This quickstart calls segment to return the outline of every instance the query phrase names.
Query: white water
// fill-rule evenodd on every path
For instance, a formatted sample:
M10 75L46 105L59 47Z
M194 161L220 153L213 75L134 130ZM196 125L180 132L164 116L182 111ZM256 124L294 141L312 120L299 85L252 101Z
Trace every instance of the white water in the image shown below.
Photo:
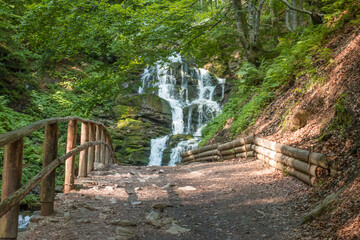
M166 144L169 138L167 135L162 137L154 139L151 140L151 150L149 162L148 166L157 166L161 165L163 152L166 148Z
M159 62L156 66L146 68L141 78L142 86L138 89L139 94L143 94L147 88L155 87L159 88L156 92L158 96L166 100L170 104L172 115L172 135L183 134L191 134L197 138L179 142L176 147L171 150L171 153L169 165L174 165L180 161L180 153L186 150L189 150L196 147L200 141L201 134L201 130L205 127L207 122L220 113L221 109L220 104L213 100L215 90L217 85L221 85L222 92L221 99L224 97L224 89L225 79L216 78L211 76L207 70L201 68L199 69L188 66L188 64L182 60L181 55L168 58L170 63L160 64ZM170 136L164 136L151 140L151 150L149 166L157 165L161 165L163 153ZM177 81L174 70L171 66L172 63L181 63L181 68L180 72L181 78L181 83L177 85ZM192 81L192 87L196 87L196 97L190 98L189 89L190 81ZM184 108L188 109L187 115L184 114ZM197 116L196 122L193 122L193 116ZM197 80L197 86L193 85Z
M31 216L25 215L25 217L21 214L19 214L18 225L18 229L21 230L25 230L30 222Z

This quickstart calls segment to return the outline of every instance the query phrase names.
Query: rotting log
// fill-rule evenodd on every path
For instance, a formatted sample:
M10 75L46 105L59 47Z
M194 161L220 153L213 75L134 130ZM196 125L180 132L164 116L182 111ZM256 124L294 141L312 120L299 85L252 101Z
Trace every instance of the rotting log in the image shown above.
M55 185L55 173L56 175L55 169L51 172L42 180L41 187L40 199L41 203L41 216L47 216L52 215L54 212ZM45 168L57 157L58 145L58 134L59 136L58 127L58 123L52 123L54 124L49 124L45 126L45 134L43 147L44 151L43 164L43 168Z
M221 155L228 155L233 154L240 153L253 150L251 144L245 144L247 145L243 145L235 148L234 149L226 150L221 151Z
M14 142L5 145L4 154L4 159L2 175L1 204L10 196L15 192L21 187L22 166L23 156L23 138ZM19 202L16 202L7 209L8 211L7 213L1 214L0 225L0 239L17 239L18 226Z
M242 158L253 157L255 156L253 151L248 151L250 152L244 152L235 154L235 156L233 155L224 155L222 156L222 160L228 160L236 158Z
M32 190L35 186L41 182L44 177L45 177L57 167L61 164L65 162L66 159L79 153L83 150L89 148L90 146L103 145L109 148L112 147L103 141L96 141L94 142L88 142L84 144L77 147L64 155L64 156L57 158L48 165L48 166L44 168L29 181L20 188L15 192L14 192L9 196L3 199L3 193L2 196L2 200L0 203L0 218L5 214L13 207ZM13 153L17 156L22 156L22 152L19 146ZM14 184L16 182L14 177L11 177L12 181L11 184ZM112 157L115 158L115 154L116 153L112 152ZM11 159L13 165L15 160ZM0 224L0 227L5 226L2 224ZM16 215L16 219L18 219L18 215ZM15 169L22 169L20 167ZM4 151L6 152L6 146ZM6 154L4 155L6 158ZM3 178L4 180L4 173Z
M91 172L94 168L95 156L95 147L90 147L88 150L88 156L87 173ZM95 137L96 132L96 128L95 124L91 123L89 123L89 141L94 142L92 141L96 141L96 135Z
M100 161L101 147L100 145L96 145L95 148L95 162L99 163ZM101 129L102 127L98 125L96 125L96 141L100 141L101 139Z
M315 219L320 216L328 210L328 209L339 201L339 196L346 188L344 185L343 187L336 191L336 192L329 195L323 200L313 209L307 214L304 217L300 223L301 225L311 221Z
M87 165L88 153L88 149L84 149L84 150L80 152L79 161L79 168L78 177L86 177L87 175ZM81 136L80 143L81 145L84 144L89 141L89 124L83 122L81 125Z
M209 151L217 149L218 145L219 144L214 144L210 145L199 148L192 150L190 150L186 152L180 154L181 157L184 158L192 155L196 155L200 153Z
M73 188L74 190L74 185L75 165L75 156L71 156L66 160L65 165L65 170L64 189L64 193L69 193ZM77 129L77 120L70 120L68 126L67 140L66 153L67 153L74 149L76 147Z

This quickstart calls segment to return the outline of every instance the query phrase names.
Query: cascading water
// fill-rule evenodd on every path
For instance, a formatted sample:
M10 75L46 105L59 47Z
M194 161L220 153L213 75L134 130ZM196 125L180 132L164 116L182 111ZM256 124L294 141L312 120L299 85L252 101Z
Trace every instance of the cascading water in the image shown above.
M199 69L189 66L179 55L174 57L169 58L169 63L162 64L158 63L156 66L146 68L141 78L142 85L139 89L139 94L143 94L147 88L158 88L155 92L158 96L167 101L171 107L172 119L172 134L164 136L151 140L151 151L149 163L150 166L162 164L163 153L171 136L184 134L194 136L189 140L179 141L176 146L171 149L170 160L168 165L176 165L180 160L180 153L185 150L189 150L196 147L200 141L201 131L208 121L220 113L221 109L219 102L223 99L225 79L216 78L206 70L201 68ZM174 64L178 65L177 72ZM218 98L214 100L214 95Z

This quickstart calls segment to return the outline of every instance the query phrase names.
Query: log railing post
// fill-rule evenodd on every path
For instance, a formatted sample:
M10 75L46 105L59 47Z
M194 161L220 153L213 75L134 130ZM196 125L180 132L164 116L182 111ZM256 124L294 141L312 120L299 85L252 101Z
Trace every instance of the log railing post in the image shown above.
M93 146L89 148L88 153L88 162L87 173L91 172L94 168L95 152L95 147ZM96 140L95 131L96 131L95 124L91 123L89 123L89 141L94 141Z
M104 144L102 144L101 147L100 162L101 163L105 164L103 163L105 163L105 158L106 148ZM105 133L105 128L104 130L102 126L101 129L101 140L104 141L105 141L106 136Z
M108 164L112 164L113 163L112 160L112 150L108 148L107 147L108 151ZM107 142L111 147L111 139L110 134L108 134Z
M95 148L95 162L99 163L100 161L101 147L100 145L96 145ZM101 127L100 125L96 125L96 141L100 141L101 139Z
M20 139L5 146L4 155L4 159L2 177L2 181L1 200L5 199L14 192L20 188L21 184L22 169L23 153L23 139ZM19 204L18 203L0 219L0 239L17 239L18 226Z
M87 175L87 165L88 153L88 149L87 149L80 152L79 161L79 168L78 177L86 177ZM89 123L85 122L82 122L81 125L81 136L80 143L81 145L86 143L89 139Z
M54 208L55 186L55 169L48 176L44 178L41 184L41 216L47 216L54 214ZM44 168L50 164L54 160L57 158L58 142L58 123L55 123L46 125L45 130L45 135L43 149L44 147L43 168Z
M105 147L105 164L109 164L109 154L110 156L109 148L107 147ZM107 133L105 136L105 142L108 143L109 143L109 137Z
M64 193L69 193L73 188L74 190L75 167L75 155L68 158L65 163L65 178L64 189ZM77 127L77 120L71 120L68 125L67 142L66 152L70 151L76 147Z

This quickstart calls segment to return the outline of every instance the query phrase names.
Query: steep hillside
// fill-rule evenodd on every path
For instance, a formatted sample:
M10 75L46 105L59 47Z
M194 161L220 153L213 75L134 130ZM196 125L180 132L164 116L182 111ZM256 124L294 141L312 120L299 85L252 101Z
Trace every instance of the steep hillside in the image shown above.
M311 148L315 151L325 153L332 169L332 174L325 182L314 188L314 192L309 200L315 205L318 201L323 199L329 194L337 191L344 186L346 190L342 192L335 205L330 208L318 219L303 226L303 237L315 238L313 237L333 237L341 239L358 239L360 232L360 214L359 210L360 202L359 196L360 186L360 98L360 31L358 25L349 25L324 36L320 50L311 53L311 65L299 68L288 83L278 91L273 99L263 111L257 116L253 114L247 121L253 121L252 125L235 135L231 133L235 116L228 119L222 130L215 135L210 142L222 141L230 139L231 135L235 138L252 133L270 140L274 140L281 143L307 149ZM254 99L255 95L238 110L239 114ZM318 76L317 80L313 81L314 75ZM250 119L255 117L256 121Z

